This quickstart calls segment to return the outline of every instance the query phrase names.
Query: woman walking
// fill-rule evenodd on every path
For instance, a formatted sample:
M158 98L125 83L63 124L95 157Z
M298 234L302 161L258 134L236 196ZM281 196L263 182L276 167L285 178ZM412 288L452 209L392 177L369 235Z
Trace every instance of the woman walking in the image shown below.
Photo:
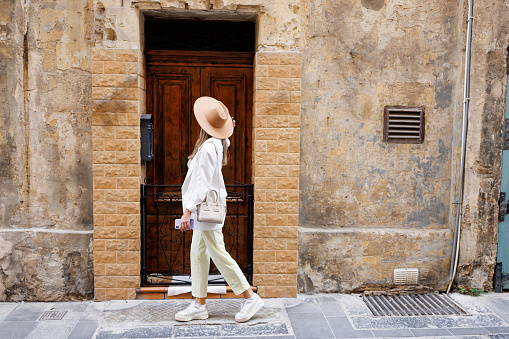
M177 313L174 318L179 321L188 321L196 319L208 319L208 312L206 303L209 267L211 258L233 291L236 295L243 294L244 298L240 311L235 316L236 321L244 322L250 319L263 305L263 301L257 294L253 293L250 286L238 265L225 249L222 231L224 220L218 223L202 222L197 219L197 208L206 198L209 192L216 191L218 195L218 199L222 206L226 207L226 191L221 169L227 162L228 139L233 133L235 122L229 114L228 110L222 102L210 97L201 97L194 103L194 114L200 127L200 134L193 151L189 157L188 170L182 189L183 214L180 229L186 231L191 229L190 220L194 219L194 228L191 246L191 268L192 294L195 299L186 309Z

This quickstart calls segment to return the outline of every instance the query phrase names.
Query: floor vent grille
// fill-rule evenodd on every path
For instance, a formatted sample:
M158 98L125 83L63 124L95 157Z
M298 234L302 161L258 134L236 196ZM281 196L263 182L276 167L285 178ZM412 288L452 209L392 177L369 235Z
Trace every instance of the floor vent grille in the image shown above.
M63 319L63 318L67 312L66 310L60 310L58 311L48 311L44 312L38 320L40 321L49 320L59 320Z
M470 315L460 307L450 298L446 295L442 294L416 294L412 295L377 296L373 295L366 296L362 296L362 298L368 308L375 317L387 317L410 316L445 315Z

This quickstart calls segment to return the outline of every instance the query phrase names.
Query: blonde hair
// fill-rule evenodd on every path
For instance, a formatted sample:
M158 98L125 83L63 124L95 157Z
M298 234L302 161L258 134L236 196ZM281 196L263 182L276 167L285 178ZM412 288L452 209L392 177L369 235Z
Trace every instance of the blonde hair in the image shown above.
M193 151L189 156L188 158L189 160L193 159L201 145L208 139L212 137L207 133L200 127L200 132ZM221 139L222 144L223 148L223 153L222 166L226 166L228 159L228 150L227 146L226 139Z

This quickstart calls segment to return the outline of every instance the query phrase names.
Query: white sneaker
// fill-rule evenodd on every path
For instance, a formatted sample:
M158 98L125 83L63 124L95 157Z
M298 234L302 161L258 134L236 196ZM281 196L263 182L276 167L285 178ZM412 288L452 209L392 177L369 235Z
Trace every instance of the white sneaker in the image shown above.
M245 322L252 318L256 313L259 310L263 307L264 303L262 299L256 294L254 294L254 296L252 300L245 299L242 304L241 309L236 315L234 319L238 322Z
M186 309L177 313L176 312L175 319L178 321L188 321L198 319L202 319L200 320L206 319L209 317L208 312L206 304L202 307L201 307L193 301Z

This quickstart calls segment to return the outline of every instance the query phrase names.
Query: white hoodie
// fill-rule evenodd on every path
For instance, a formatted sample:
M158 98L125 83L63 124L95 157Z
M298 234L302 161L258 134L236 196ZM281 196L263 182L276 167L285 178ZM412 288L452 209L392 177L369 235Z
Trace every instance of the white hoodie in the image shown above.
M223 155L223 149L221 140L213 137L211 137L204 142L194 157L188 163L188 171L182 187L182 198L183 210L188 209L191 213L191 219L194 219L194 230L205 231L218 229L222 228L223 224L218 224L202 222L198 222L196 215L197 206L205 200L206 196L210 189L216 189L219 193L221 203L226 207L226 197L227 193L225 187L223 176L221 171ZM230 141L226 138L228 147Z

